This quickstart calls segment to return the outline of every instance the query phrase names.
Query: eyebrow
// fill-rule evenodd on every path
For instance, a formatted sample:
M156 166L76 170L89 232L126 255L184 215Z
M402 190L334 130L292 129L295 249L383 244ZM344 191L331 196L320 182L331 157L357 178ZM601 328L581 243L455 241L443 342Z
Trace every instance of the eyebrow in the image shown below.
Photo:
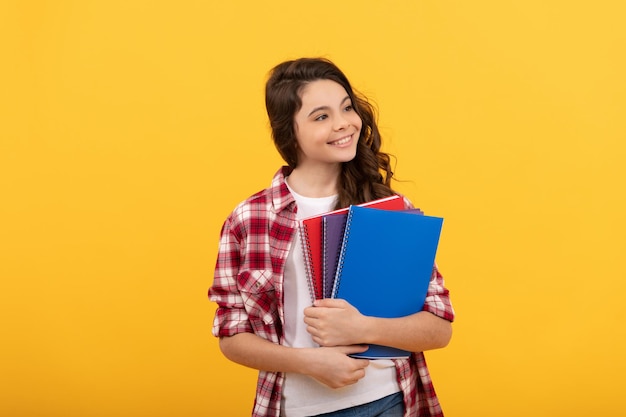
M322 106L315 108L309 113L307 117L310 116L316 112L322 110L326 110L330 108L330 106ZM348 95L341 101L340 106L348 100L351 100L350 96Z

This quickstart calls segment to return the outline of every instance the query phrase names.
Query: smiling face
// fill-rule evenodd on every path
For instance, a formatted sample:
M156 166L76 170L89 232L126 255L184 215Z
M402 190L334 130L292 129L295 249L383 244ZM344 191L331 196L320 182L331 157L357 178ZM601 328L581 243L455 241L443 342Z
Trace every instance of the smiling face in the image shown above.
M298 168L312 168L328 166L336 166L343 162L351 161L355 156L362 125L361 119L353 107L353 103L345 89L339 83L329 80L317 80L307 84L302 90L300 95L302 103L300 110L296 113L294 118L296 135L298 146Z

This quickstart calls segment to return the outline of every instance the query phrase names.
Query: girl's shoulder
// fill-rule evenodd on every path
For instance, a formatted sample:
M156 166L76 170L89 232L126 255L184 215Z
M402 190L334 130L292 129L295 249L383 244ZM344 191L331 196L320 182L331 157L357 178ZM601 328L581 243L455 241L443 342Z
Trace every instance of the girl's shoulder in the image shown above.
M228 217L226 223L234 226L241 225L248 225L252 223L258 224L259 221L271 221L278 214L282 212L286 209L294 206L295 200L289 191L284 179L286 167L282 167L275 175L270 186L255 193L249 197L237 204ZM295 217L295 213L291 216L287 215L288 218ZM294 209L288 210L293 211Z
M230 214L229 218L239 219L243 220L266 213L271 209L271 189L267 188L254 194L237 204Z
M404 208L407 209L413 209L414 207L413 203L411 202L409 198L402 194L396 192L396 194L402 198L404 202Z
M404 208L408 210L420 210L418 211L422 214L424 214L424 211L418 207L415 207L415 206L408 197L405 196L399 193L395 193L397 194L401 197L403 198L404 204Z

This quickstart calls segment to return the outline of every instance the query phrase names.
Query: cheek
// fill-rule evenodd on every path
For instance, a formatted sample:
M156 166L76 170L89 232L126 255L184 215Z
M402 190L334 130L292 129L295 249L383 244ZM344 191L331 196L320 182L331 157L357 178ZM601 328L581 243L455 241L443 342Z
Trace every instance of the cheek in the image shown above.
M362 129L362 120L355 112L355 117L353 123L354 127L355 125L359 131Z

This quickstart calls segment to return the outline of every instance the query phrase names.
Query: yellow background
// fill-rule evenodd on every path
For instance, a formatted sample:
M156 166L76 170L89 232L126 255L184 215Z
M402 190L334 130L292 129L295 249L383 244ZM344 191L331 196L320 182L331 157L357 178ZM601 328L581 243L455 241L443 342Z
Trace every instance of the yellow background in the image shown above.
M450 347L426 355L447 416L551 416L618 415L624 408L626 269L625 265L626 93L626 8L621 1L315 1L27 1L0 1L0 322L0 416L76 417L249 416L256 373L226 361L209 332L215 306L207 300L221 222L237 202L267 185L281 162L271 143L263 103L263 88L267 71L282 59L323 55L336 61L357 87L379 105L386 150L398 156L396 186L427 213L446 217L438 261L452 294L458 318Z

